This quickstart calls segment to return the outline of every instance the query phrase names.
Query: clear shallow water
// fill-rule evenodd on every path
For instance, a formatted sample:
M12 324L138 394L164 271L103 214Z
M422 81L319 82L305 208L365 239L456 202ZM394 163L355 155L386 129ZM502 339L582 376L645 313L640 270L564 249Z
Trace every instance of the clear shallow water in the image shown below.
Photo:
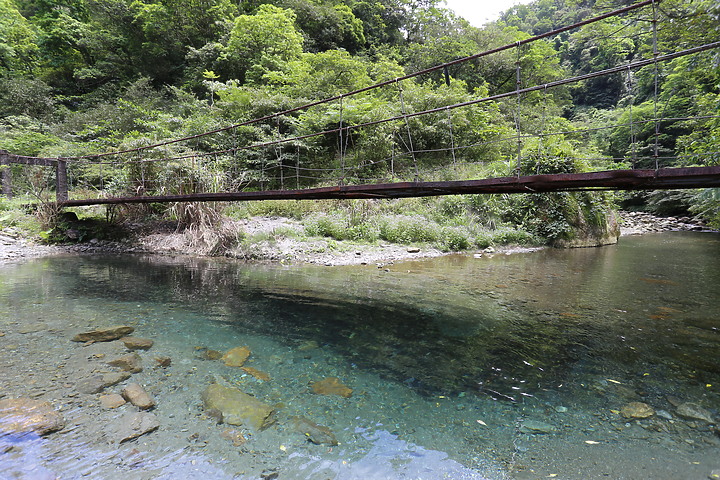
M720 405L720 236L715 234L675 233L622 238L620 245L596 249L554 250L477 259L461 255L397 264L389 272L373 267L292 267L248 265L231 261L160 257L60 257L0 266L0 323L3 369L0 393L7 396L31 396L52 401L70 419L71 431L1 449L0 460L16 478L30 478L42 471L65 478L260 478L276 472L279 478L459 478L638 478L704 478L720 465L720 439L710 425L677 417L674 404L691 400L717 416ZM122 411L100 409L96 396L76 394L73 381L103 367L102 358L121 352L108 345L80 346L67 341L78 330L131 323L139 336L155 339L155 347L143 355L145 370L133 376L157 397L161 429L119 447L114 444L112 422ZM278 424L236 446L221 435L227 428L204 415L199 393L214 381L231 384L278 408ZM249 365L271 375L264 383L239 370L203 358L206 349L222 351L245 344L253 351ZM290 417L300 414L332 429L341 444L335 448L313 445L290 428ZM335 375L355 391L350 399L312 395L308 383ZM664 414L640 421L623 419L615 412L631 401L644 401ZM156 354L174 359L168 370L153 367ZM542 422L550 434L527 433L532 422Z

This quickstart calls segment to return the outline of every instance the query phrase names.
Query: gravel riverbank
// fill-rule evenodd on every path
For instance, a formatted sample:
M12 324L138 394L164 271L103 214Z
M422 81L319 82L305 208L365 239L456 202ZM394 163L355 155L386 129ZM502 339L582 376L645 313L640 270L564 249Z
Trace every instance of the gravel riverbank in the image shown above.
M247 238L253 239L229 250L226 256L247 260L289 264L309 263L330 266L364 264L383 266L404 260L439 256L445 254L439 250L425 246L410 246L394 244L367 244L316 238L307 239L303 235L303 226L295 220L276 217L258 217L233 223L232 228L242 231ZM208 255L213 246L198 242L192 235L170 231L140 234L131 240L123 242L102 241L95 239L82 243L66 245L45 245L23 237L19 231L9 228L0 231L0 262L11 262L30 258L67 253L148 253L170 255ZM622 236L669 231L704 231L706 227L689 217L658 217L644 212L620 212ZM497 246L498 253L512 253L532 251L538 249L513 246ZM286 233L295 231L296 235Z

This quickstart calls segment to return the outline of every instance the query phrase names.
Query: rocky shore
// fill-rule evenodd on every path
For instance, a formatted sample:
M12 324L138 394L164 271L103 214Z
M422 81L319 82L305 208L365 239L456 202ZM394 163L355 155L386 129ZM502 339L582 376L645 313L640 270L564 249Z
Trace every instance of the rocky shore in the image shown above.
M626 212L620 212L621 224L621 235L633 235L674 231L705 231L709 229L698 219L685 216L683 217L660 217L644 212Z

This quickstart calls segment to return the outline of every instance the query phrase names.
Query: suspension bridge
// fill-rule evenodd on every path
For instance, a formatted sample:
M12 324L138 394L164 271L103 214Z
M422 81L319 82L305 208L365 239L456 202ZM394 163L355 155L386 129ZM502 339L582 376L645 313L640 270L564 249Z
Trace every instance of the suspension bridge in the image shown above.
M57 206L64 207L142 203L193 202L222 202L291 199L382 199L462 194L529 193L588 190L634 190L720 188L719 152L694 152L687 155L660 153L659 139L667 126L676 122L717 120L720 115L664 116L658 103L659 66L672 60L718 49L720 42L711 42L671 52L658 52L658 29L662 21L657 0L648 0L615 10L549 32L346 93L207 132L124 150L54 158L31 157L0 151L1 192L9 197L13 194L12 165L53 167ZM631 19L646 21L652 50L647 58L637 59L591 73L529 85L521 61L524 50L533 43L545 41L609 18ZM556 90L596 78L627 75L627 89L633 88L634 72L647 67L654 70L653 118L633 118L631 104L630 119L600 127L570 130L522 126L523 107L534 94L536 108ZM425 79L434 74L450 85L450 69L502 53L516 54L515 88L419 110L408 110L404 84L416 78ZM628 168L585 172L544 173L533 171L523 147L532 140L542 149L543 142L554 137L571 137L583 139L600 130L628 132L630 149L625 157L604 160L632 166ZM457 112L469 112L501 102L510 113L514 127L512 133L474 138L459 136L463 119ZM371 91L383 89L385 96L395 96L396 113L362 121L348 113ZM497 144L503 146L507 176L468 180L466 168L493 161L481 152ZM368 132L385 135L384 157L369 159L353 157L351 145ZM190 191L170 192L156 181L152 172L170 165L183 166L178 171L186 175ZM445 144L419 148L414 131L424 121L442 133ZM308 132L294 131L292 120L309 113L328 119L324 124L332 126ZM193 175L199 168L212 174L216 192L194 185ZM107 187L106 176L125 171L126 185ZM89 169L93 169L96 179L90 187L73 180ZM637 132L650 129L650 140L641 149ZM264 132L262 138L247 134L249 127ZM316 164L319 149L326 158L321 167ZM432 158L432 169L425 168L423 158ZM677 168L678 162L691 166ZM541 157L551 155L540 150Z

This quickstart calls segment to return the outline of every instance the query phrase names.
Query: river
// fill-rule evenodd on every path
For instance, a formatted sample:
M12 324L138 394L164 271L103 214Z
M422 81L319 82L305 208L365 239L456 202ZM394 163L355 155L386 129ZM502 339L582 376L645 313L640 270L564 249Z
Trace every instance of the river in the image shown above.
M372 479L701 479L720 468L720 438L716 426L700 418L705 415L716 421L720 410L720 234L675 232L621 238L618 245L592 249L548 250L508 255L455 255L390 265L337 267L258 265L222 259L158 256L56 256L0 265L0 398L25 397L48 401L66 418L66 429L43 437L8 435L0 437L0 478L43 479ZM85 344L70 341L75 333L115 325L133 325L135 336L153 339L153 348L139 352L144 370L131 376L155 398L159 430L119 444L122 416L137 411L133 405L105 408L98 394L81 393L77 387L85 378L114 371L106 361L127 353L120 341ZM275 423L263 432L223 423L204 407L201 394L212 383L239 389L273 407ZM297 425L297 416L329 428L339 444L314 444ZM216 356L240 345L252 352L244 369L227 366ZM334 376L353 393L347 396L315 394L312 384ZM626 412L641 403L653 409L650 417L636 418ZM121 384L107 387L102 394L121 392ZM157 363L163 356L172 360L169 366ZM687 415L688 404L700 414Z

